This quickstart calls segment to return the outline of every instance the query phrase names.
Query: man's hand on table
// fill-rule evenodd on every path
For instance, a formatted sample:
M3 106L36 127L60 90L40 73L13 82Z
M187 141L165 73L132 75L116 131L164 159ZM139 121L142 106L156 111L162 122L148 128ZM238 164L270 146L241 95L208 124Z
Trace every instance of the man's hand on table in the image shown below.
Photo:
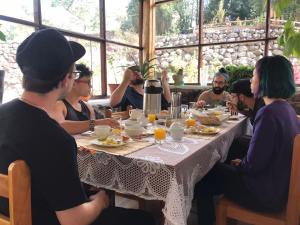
M108 118L104 119L96 120L96 125L108 125L112 127L113 128L120 128L120 125L118 121L114 119L110 118Z

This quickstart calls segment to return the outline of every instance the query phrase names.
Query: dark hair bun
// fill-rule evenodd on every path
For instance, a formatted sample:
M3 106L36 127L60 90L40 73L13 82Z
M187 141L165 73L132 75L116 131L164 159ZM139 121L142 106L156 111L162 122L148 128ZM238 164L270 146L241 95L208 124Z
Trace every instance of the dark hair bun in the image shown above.
M227 72L225 68L223 67L219 69L219 72L222 73L226 73L227 75Z

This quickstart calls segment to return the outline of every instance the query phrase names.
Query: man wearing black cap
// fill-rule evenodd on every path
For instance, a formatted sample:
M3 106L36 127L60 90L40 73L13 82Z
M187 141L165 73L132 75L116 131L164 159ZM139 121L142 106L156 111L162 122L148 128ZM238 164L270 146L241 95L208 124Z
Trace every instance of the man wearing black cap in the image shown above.
M105 192L101 191L94 195L87 198L82 188L79 177L76 158L77 148L75 140L54 120L50 117L57 100L63 98L70 90L78 74L74 73L74 63L86 53L84 47L75 42L68 42L63 35L53 29L45 29L33 33L21 43L17 50L16 60L23 74L23 85L24 91L21 97L5 104L0 107L0 173L6 173L10 163L16 160L24 160L30 168L31 180L32 225L86 225L91 224L95 225L124 224L152 224L152 218L145 213L134 210L115 208L108 208L108 198ZM8 215L8 202L3 200L5 204L0 204L0 212Z
M251 85L250 79L241 79L234 82L231 87L231 101L227 103L227 105L231 112L238 112L243 114L249 117L251 124L253 124L256 114L260 108L265 105L262 98L255 99L252 93L250 85ZM226 162L230 163L232 160L239 159L243 158L246 154L249 147L249 144L252 136L248 135L243 135L243 136L236 138L233 142L229 150Z
M231 87L231 101L226 104L228 105L230 110L234 112L239 112L249 117L251 122L251 124L253 124L257 111L263 106L265 105L263 99L259 98L257 99L256 100L251 92L250 84L251 86L250 79L241 79L234 82Z

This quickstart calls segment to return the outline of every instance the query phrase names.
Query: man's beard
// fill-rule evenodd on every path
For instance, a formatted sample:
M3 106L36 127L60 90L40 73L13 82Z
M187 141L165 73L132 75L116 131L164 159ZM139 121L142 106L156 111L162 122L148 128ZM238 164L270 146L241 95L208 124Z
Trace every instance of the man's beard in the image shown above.
M237 105L237 109L240 111L242 111L246 109L247 107L248 109L247 105L245 105L242 101L238 100Z
M135 85L140 85L144 84L144 80L142 79L136 79L130 82L132 83L130 84Z
M223 88L219 87L213 87L213 89L212 89L214 94L220 95L224 90L224 86Z

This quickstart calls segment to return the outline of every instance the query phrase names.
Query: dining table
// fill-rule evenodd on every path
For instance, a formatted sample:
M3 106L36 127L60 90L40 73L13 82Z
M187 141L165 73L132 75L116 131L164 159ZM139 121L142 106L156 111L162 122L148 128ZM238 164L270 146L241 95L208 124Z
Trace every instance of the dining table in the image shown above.
M163 202L164 206L162 210L165 225L186 225L188 216L191 210L195 184L203 178L214 165L218 161L224 161L226 157L231 144L235 137L243 135L249 132L250 123L246 117L240 115L237 120L225 120L218 128L219 132L214 135L185 135L181 141L174 141L169 135L163 144L155 144L152 136L147 139L151 143L145 147L127 154L112 154L108 152L99 150L91 152L78 150L77 159L80 178L82 182L101 188L112 190L120 193L132 195L148 200L159 200ZM75 135L76 140L84 139L85 135Z

